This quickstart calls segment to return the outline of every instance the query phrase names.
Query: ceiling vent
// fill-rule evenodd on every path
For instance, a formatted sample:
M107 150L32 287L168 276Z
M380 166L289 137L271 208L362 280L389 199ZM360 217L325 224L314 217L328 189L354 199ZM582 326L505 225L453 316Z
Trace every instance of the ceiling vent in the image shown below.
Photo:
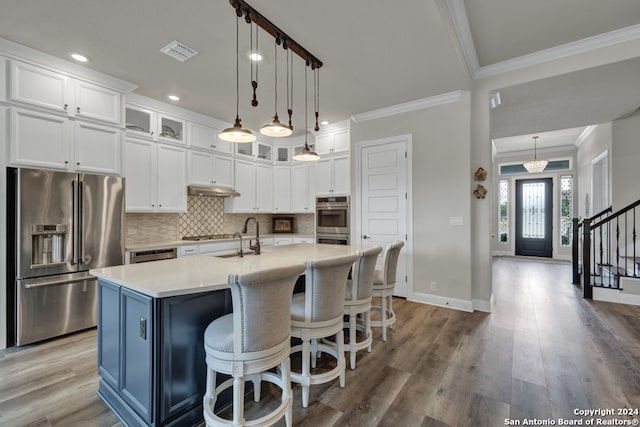
M184 62L189 59L198 54L198 52L182 43L174 40L170 43L161 49L161 53L162 52L171 57L181 62Z

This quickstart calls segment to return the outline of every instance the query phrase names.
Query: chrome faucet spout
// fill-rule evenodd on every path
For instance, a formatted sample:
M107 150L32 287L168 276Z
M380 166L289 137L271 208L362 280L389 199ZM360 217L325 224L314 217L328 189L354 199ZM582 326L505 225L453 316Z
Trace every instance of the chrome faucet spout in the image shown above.
M256 255L260 255L261 250L259 236L259 223L255 217L251 216L246 219L244 225L242 232L246 234L247 233L248 225L249 221L252 220L255 222L256 228L256 240L255 244L252 244L250 239L249 249L253 250L255 254Z

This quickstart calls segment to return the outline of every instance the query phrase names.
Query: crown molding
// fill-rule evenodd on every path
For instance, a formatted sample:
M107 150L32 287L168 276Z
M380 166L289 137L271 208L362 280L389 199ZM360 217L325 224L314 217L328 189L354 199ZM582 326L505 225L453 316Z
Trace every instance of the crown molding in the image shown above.
M395 115L419 110L459 101L464 91L458 90L460 91L454 91L443 94L399 104L354 115L350 119L356 123Z
M574 143L575 147L580 147L597 127L599 125L588 125L579 136Z
M518 156L532 156L537 153L538 155L543 154L576 151L576 145L565 145L561 146L549 147L535 150L529 149L520 150L497 152L494 156L495 159L501 159ZM547 159L550 160L558 160L556 159Z
M544 63L577 54L633 40L640 38L640 24L627 27L579 40L485 66L480 66L463 0L448 0L448 6L456 32L462 46L465 57L473 79L476 80Z

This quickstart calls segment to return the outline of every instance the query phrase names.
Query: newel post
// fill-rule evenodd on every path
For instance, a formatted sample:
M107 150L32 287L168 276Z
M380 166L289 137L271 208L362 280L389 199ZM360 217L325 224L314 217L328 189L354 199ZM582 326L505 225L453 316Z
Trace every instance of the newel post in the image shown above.
M573 229L572 236L572 262L573 278L572 282L575 286L580 284L579 261L579 234L580 222L579 218L574 217L572 220Z
M593 290L591 284L591 219L583 219L583 251L582 256L583 260L582 275L582 284L583 298L592 299Z

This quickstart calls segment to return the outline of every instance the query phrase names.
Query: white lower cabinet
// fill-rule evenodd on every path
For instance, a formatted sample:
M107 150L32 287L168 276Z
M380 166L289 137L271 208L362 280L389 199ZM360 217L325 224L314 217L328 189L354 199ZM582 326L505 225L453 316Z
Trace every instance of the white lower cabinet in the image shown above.
M291 237L275 237L274 240L274 246L289 245L293 243L293 238Z
M273 171L272 166L255 163L252 161L248 161L236 159L234 171L235 177L235 189L240 193L240 197L229 198L225 199L225 211L235 213L271 213L273 209Z
M313 179L314 165L310 164L304 164L302 165L296 165L291 167L291 212L296 213L313 213L315 208L315 203L314 196L315 192L314 187L315 183Z
M294 237L293 239L293 243L315 243L315 239L312 237Z
M215 155L210 153L198 151L189 150L189 161L188 165L189 173L189 183L199 185L211 185L213 184L228 187L233 187L233 160L231 157Z
M316 162L315 169L315 176L316 192L320 194L343 193L350 193L350 162L349 155L337 155L322 158Z
M187 208L186 175L186 150L182 148L139 139L127 139L125 146L125 174L127 186L126 208L127 212L185 212Z
M17 166L28 166L71 171L111 174L119 175L121 171L121 152L123 131L119 128L88 123L80 121L72 121L60 116L20 109L9 108L9 164Z

